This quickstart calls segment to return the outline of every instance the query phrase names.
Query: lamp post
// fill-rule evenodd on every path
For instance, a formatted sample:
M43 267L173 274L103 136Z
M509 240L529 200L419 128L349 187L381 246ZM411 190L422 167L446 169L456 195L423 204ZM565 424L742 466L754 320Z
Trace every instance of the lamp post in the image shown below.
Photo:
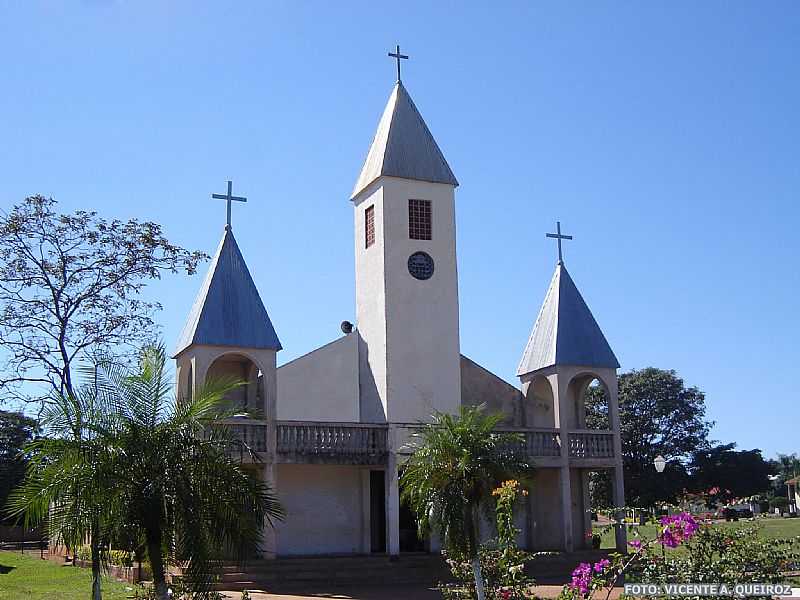
M659 454L654 460L654 467L658 473L662 473L665 469L666 465L666 461L664 457Z
M663 456L659 454L654 460L654 466L657 473L660 474L664 472L666 465L666 460ZM665 558L665 548L662 543L662 557Z

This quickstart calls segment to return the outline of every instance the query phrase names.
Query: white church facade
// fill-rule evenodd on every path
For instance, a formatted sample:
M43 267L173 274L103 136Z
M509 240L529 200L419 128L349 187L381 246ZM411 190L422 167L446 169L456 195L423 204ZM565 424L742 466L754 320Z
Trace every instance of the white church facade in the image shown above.
M614 505L624 505L616 377L617 359L560 259L518 367L519 387L509 384L460 353L455 214L457 180L403 84L397 80L352 194L355 245L356 323L338 339L278 367L279 339L228 223L175 351L178 398L187 397L210 376L233 375L246 381L233 398L251 415L231 421L235 433L260 455L259 462L242 455L270 483L287 510L286 520L265 534L264 554L272 556L388 554L439 550L437 538L418 540L412 515L399 503L399 475L412 429L436 411L456 414L462 404L486 404L489 411L504 413L503 428L519 432L535 468L530 492L517 510L522 546L534 549L569 551L587 547L590 524L587 477L592 470L612 471ZM599 381L608 394L608 426L601 430L587 430L583 399L590 383Z

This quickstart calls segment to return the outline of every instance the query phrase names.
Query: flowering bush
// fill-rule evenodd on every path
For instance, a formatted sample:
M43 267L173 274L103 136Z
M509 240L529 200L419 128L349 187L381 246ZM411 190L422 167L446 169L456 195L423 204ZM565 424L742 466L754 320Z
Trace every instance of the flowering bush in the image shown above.
M534 598L529 589L535 585L534 579L524 573L525 563L531 560L536 554L519 549L516 544L516 538L519 533L513 522L513 508L518 496L527 496L527 491L515 480L508 480L492 492L496 500L496 516L497 538L490 543L482 546L479 553L487 600L523 600ZM470 563L457 557L449 557L444 555L453 576L457 583L440 585L439 589L446 600L473 600L476 596L472 567Z
M567 600L590 598L602 590L606 599L615 585L625 576L628 581L658 584L703 583L718 583L730 586L745 583L784 583L784 572L800 568L800 537L780 540L764 540L759 537L757 525L733 528L699 524L689 513L660 517L660 531L654 540L633 539L629 543L630 551L627 555L615 554L594 564L582 563L573 571L571 581L561 590L560 599ZM679 551L663 554L659 548Z

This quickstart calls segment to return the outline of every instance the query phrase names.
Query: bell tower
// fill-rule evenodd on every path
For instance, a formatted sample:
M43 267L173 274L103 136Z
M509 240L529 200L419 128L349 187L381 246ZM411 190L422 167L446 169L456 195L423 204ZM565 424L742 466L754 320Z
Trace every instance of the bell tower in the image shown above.
M382 116L365 162L351 196L354 207L356 274L356 312L359 341L361 420L374 422L413 423L426 418L436 411L454 413L460 406L460 361L455 219L455 188L458 182L408 92L398 77Z

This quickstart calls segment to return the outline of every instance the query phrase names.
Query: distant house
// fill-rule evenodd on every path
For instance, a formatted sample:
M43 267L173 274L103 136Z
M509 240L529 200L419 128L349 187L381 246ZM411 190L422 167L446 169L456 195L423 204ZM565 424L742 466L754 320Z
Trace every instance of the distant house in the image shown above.
M787 489L787 494L789 501L789 510L790 514L797 514L800 506L800 477L796 477L786 481Z

